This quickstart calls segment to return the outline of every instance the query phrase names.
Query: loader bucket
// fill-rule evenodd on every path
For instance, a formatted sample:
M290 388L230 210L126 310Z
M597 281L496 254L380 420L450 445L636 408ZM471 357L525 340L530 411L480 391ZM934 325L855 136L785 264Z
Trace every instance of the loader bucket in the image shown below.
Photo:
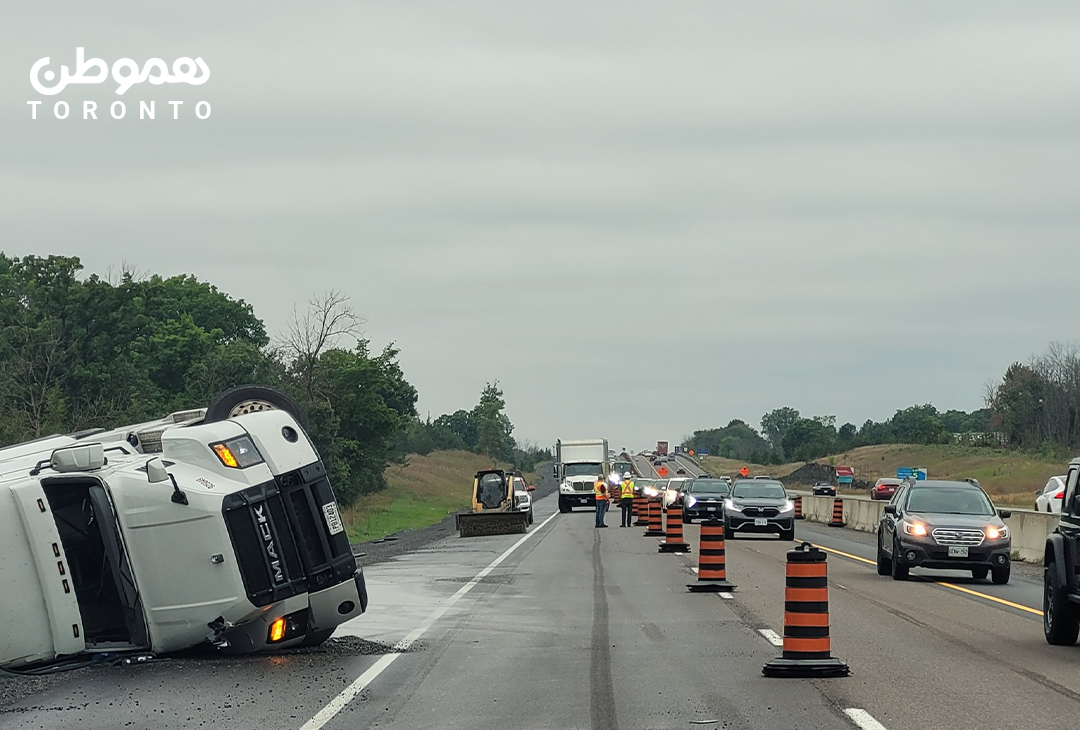
M528 514L523 512L487 512L484 513L459 514L456 519L457 527L461 537L468 537L526 533Z

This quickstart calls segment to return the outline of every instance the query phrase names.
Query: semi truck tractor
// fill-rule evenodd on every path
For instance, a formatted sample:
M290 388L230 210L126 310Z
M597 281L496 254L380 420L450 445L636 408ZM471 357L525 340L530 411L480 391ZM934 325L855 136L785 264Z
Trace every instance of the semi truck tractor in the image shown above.
M576 440L559 440L556 444L556 462L553 468L555 480L559 485L559 512L568 513L576 506L595 507L594 484L598 478L608 478L610 471L608 456L608 447L606 439L580 439Z
M260 386L242 386L219 395L205 408L173 413L157 421L53 436L0 449L0 669L27 670L104 653L165 653L208 643L226 651L245 652L322 643L342 623L366 611L367 595L363 574L356 564L322 460L305 431L306 416L289 396Z

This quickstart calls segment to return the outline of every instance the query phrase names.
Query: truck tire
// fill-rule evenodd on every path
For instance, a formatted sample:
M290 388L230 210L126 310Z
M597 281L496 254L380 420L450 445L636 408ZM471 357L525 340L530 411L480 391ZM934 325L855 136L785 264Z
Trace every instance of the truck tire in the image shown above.
M1048 644L1070 646L1075 644L1080 633L1080 613L1075 605L1069 601L1066 589L1054 587L1054 562L1050 561L1044 569L1044 580L1043 621L1044 635Z
M243 414L265 410L282 410L288 413L304 428L308 429L308 416L302 407L290 396L278 390L264 386L254 385L242 385L224 391L216 396L208 405L204 421L209 423L220 421Z
M572 506L560 495L558 504L560 513L570 513L572 510Z

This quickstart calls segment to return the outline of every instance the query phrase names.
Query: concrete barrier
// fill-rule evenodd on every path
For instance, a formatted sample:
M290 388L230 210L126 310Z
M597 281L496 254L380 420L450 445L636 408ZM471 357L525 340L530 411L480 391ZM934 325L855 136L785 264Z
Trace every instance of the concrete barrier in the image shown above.
M1028 510L1012 509L1010 517L1004 521L1012 534L1012 559L1036 563L1042 562L1046 537L1057 527L1059 515ZM844 519L846 528L875 534L887 501L848 495L839 495L844 501ZM792 494L802 495L805 520L827 524L831 519L834 497L816 496L796 490L790 490Z

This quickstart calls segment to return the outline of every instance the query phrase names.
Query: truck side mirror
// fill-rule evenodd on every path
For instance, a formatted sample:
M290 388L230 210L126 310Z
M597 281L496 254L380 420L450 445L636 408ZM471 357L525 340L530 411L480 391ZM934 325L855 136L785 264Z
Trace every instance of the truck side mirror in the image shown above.
M149 483L158 483L168 481L169 477L167 470L160 458L155 457L147 462L146 467L148 479Z
M895 505L889 504L883 508L884 513L895 516L897 515L897 510Z
M1011 510L999 509L998 512L999 517L1003 519L1007 519L1011 517L1012 513Z
M558 480L559 478L559 472L558 465L556 464L552 466L553 475L554 479Z
M527 484L526 489L529 492L533 492L537 488L533 485L528 485Z

